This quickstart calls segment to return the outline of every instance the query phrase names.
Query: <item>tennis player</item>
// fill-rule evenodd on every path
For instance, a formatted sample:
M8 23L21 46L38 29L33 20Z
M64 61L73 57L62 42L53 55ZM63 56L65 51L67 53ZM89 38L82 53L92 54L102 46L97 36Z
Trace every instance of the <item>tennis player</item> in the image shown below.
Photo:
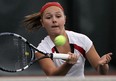
M66 15L65 15L63 7L57 2L48 2L41 8L39 12L31 15L26 16L25 20L24 21L25 27L30 31L37 30L41 27L44 27L46 30L48 34L41 42L38 46L37 48L42 51L46 53L56 53L54 52L61 53L65 53L70 55L68 59L67 60L59 59L49 59L51 58L41 59L43 60L39 61L39 64L47 76L69 76L84 77L84 70L85 60L88 60L91 65L99 74L103 74L104 75L108 73L109 68L108 63L110 62L112 53L109 53L105 54L101 57L100 57L95 48L92 41L86 35L79 33L71 31L66 30L65 26L66 20ZM64 46L55 46L54 42L53 42L56 36L58 36L59 35L63 35L65 36L67 40ZM37 58L43 55L40 53L36 53Z

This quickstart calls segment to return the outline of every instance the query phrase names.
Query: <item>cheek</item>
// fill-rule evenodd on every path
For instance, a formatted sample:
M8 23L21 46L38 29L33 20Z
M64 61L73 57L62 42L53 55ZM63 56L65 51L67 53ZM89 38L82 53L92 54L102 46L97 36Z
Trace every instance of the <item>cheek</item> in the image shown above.
M62 17L59 22L63 25L65 24L66 20L64 17Z
M58 22L62 25L65 25L65 21L66 20L62 19Z
M42 22L44 27L48 27L50 25L50 21L44 21Z

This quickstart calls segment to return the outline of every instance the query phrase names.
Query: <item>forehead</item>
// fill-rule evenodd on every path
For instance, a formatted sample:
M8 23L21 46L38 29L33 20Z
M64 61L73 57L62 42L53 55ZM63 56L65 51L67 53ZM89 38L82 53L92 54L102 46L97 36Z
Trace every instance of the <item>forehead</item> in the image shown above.
M56 6L51 6L47 8L44 12L44 14L51 13L63 13L63 10L60 8Z

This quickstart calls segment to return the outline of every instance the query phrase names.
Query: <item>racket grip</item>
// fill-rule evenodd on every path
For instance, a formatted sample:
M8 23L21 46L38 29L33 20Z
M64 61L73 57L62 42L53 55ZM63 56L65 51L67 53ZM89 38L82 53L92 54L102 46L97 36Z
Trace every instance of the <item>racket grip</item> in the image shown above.
M53 53L53 58L56 59L68 59L69 55L69 54L56 53Z

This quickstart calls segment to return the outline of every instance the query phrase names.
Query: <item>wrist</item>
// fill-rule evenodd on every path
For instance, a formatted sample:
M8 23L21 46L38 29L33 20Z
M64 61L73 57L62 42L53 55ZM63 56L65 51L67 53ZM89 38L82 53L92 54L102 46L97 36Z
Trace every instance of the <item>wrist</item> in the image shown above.
M73 65L77 63L72 61L71 61L67 60L66 63L70 65Z
M68 62L66 61L65 63L70 66L73 66L74 64L70 62Z
M103 75L106 75L108 72L109 68L108 64L99 64L98 67L98 72Z

